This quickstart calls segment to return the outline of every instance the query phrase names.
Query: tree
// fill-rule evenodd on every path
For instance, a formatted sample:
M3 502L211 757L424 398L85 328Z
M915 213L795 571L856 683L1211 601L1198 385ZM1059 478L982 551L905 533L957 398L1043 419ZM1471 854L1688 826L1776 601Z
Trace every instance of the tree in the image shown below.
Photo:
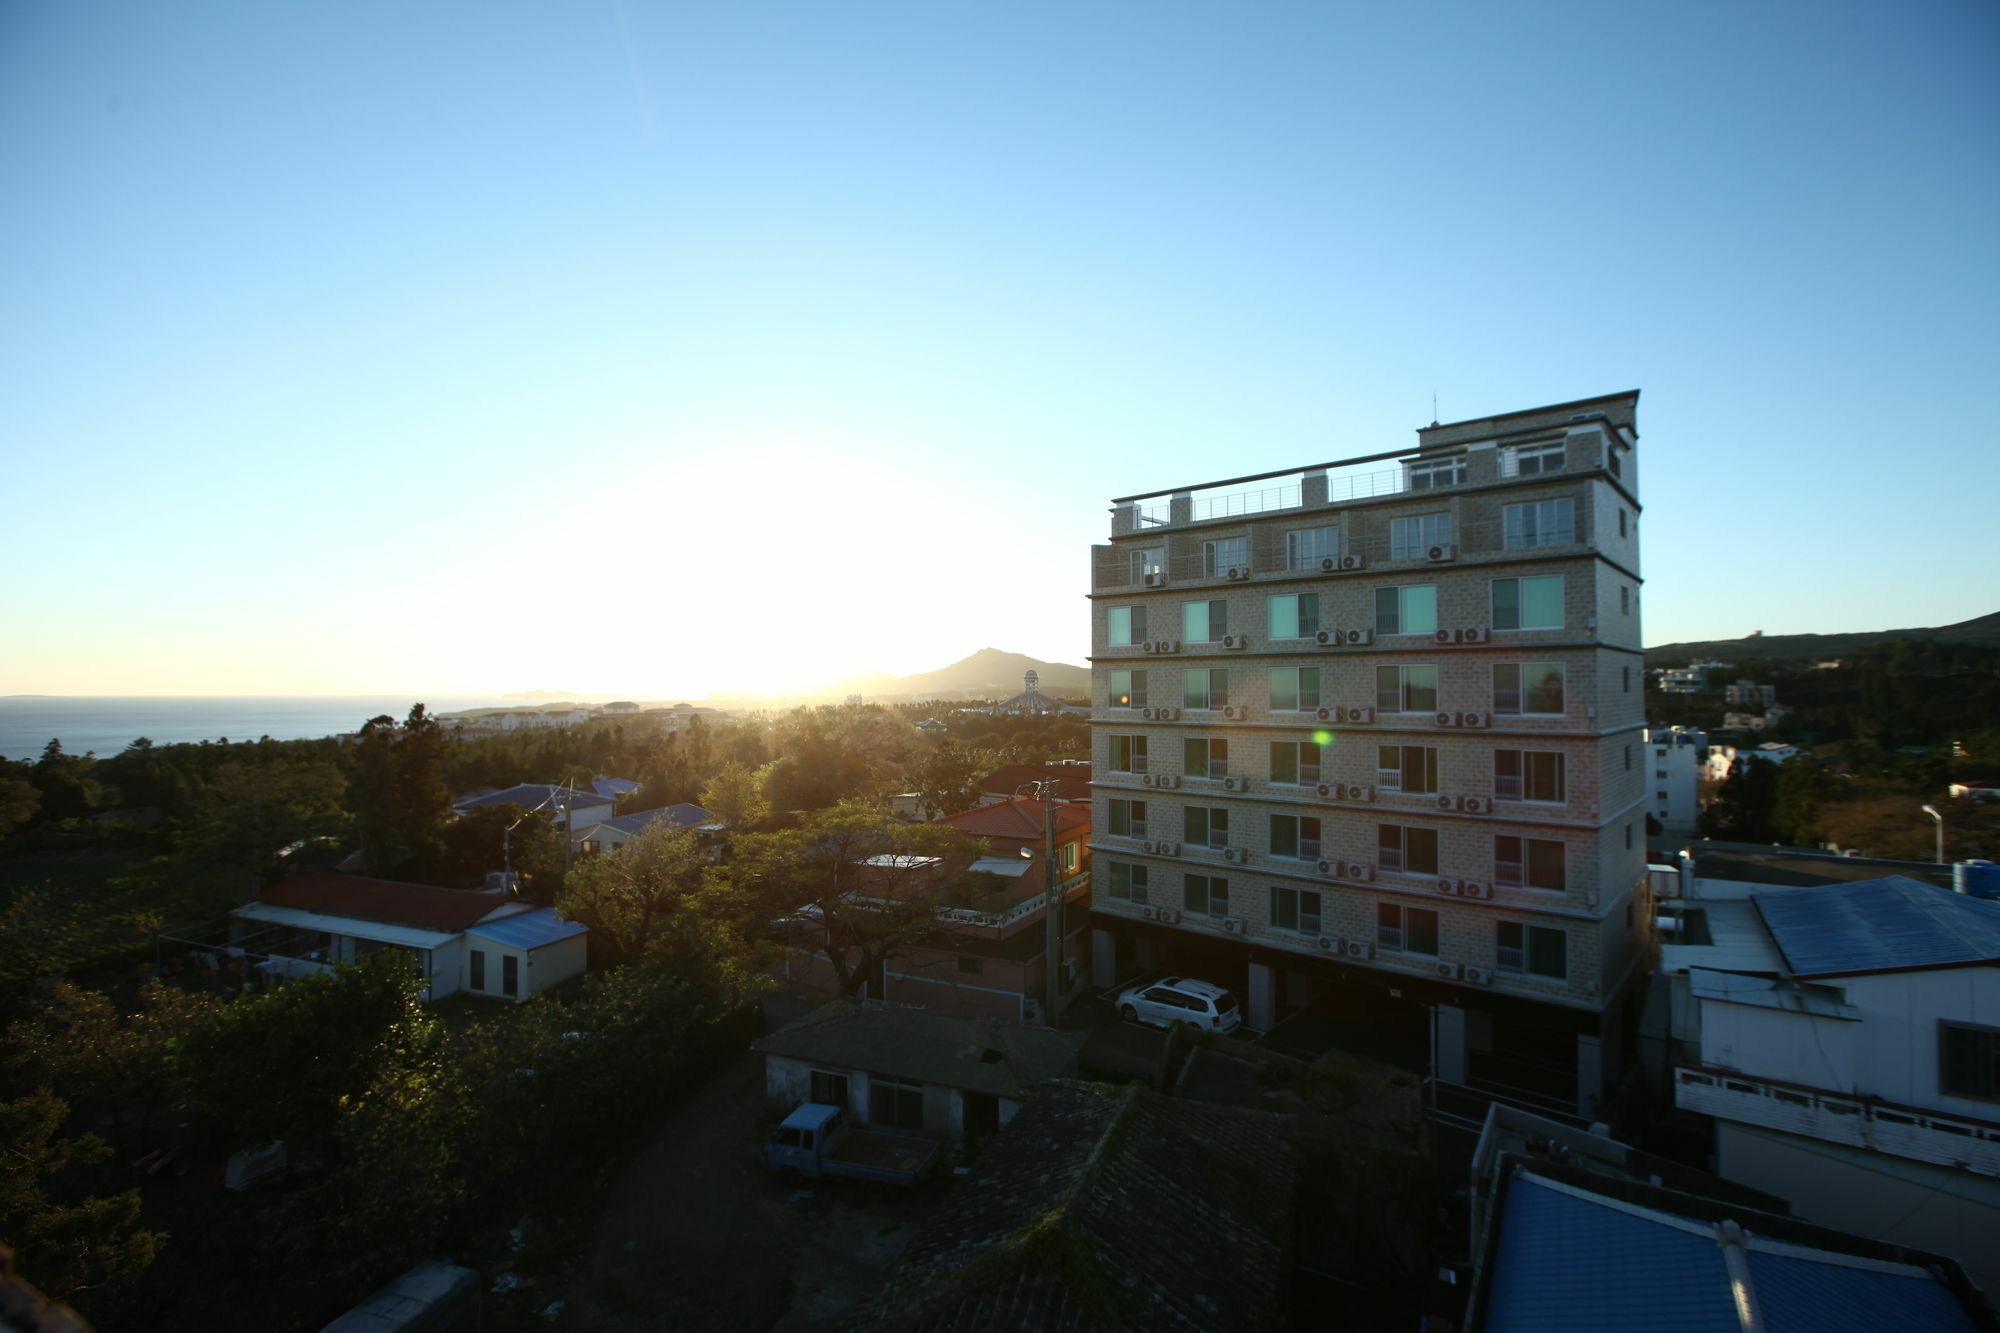
M502 869L504 860L523 876L539 901L551 901L564 875L565 835L555 824L551 813L509 804L473 808L445 828L438 867L443 877L458 884L478 881L485 873Z
M418 702L401 725L385 714L365 722L354 750L352 800L370 872L383 874L406 856L429 856L436 848L453 812L444 776L450 742L436 720Z
M763 793L762 774L740 763L727 763L700 791L700 805L715 815L735 833L752 832L762 825L770 813L770 806Z
M376 955L362 963L292 980L278 988L228 1004L186 1035L183 1066L197 1106L226 1137L238 1143L259 1143L275 1139L324 1139L334 1134L344 1099L362 1094L392 1063L422 1058L440 1038L439 1023L422 1005L424 983L410 959L397 950Z
M61 1088L72 1106L85 1115L153 1112L176 1104L184 1093L178 1058L180 1038L213 1016L218 1006L213 997L165 985L155 979L145 983L134 1011L122 1014L107 994L57 981L48 1001L31 1016L12 1023L6 1033L15 1060L37 1081Z
M676 932L699 928L701 914L714 903L704 898L710 862L695 830L655 826L615 851L585 858L573 867L555 904L560 917L589 926L594 944L614 963L636 963Z
M935 932L937 909L967 895L971 886L962 869L970 848L953 830L925 825L896 825L877 804L852 798L829 809L809 814L795 829L738 840L734 873L750 892L752 906L764 919L787 919L797 944L825 955L843 996L856 996L886 962L902 954Z
M1836 796L1838 789L1835 779L1813 758L1795 755L1778 766L1773 789L1770 824L1776 838L1795 846L1812 845L1817 837L1817 818L1822 807Z
M1700 824L1703 836L1749 842L1773 842L1772 817L1776 799L1777 765L1765 760L1744 759L1722 784L1713 803L1701 813Z
M941 815L957 814L978 806L982 794L981 779L996 766L990 753L965 749L946 739L926 757L916 770L914 786L929 808Z
M23 778L0 778L0 838L4 836L14 828L29 822L34 818L40 806L40 794L31 782Z
M30 771L29 780L38 792L41 819L46 822L85 818L91 811L99 793L99 786L90 771L94 762L89 754L80 757L67 754L58 739L52 739Z
M150 1264L166 1238L164 1234L136 1229L141 1203L137 1189L111 1196L92 1196L70 1205L52 1202L45 1191L48 1180L67 1167L89 1165L107 1158L110 1149L93 1135L61 1140L56 1135L68 1115L68 1106L45 1087L15 1101L0 1103L0 1233L15 1242L24 1273L50 1297L59 1300Z

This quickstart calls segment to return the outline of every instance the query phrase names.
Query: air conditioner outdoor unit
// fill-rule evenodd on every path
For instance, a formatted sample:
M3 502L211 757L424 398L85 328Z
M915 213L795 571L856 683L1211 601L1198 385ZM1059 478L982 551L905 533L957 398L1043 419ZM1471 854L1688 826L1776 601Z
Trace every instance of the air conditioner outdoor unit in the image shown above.
M1368 803L1373 801L1374 793L1374 786L1366 784L1348 784L1344 790L1343 795L1346 800Z
M1247 780L1240 777L1229 777L1224 779L1224 787L1226 791L1240 792L1247 789Z
M1180 779L1178 775L1170 774L1159 774L1157 778L1156 785L1161 788L1173 789L1180 785Z
M1361 570L1366 568L1365 558L1359 554L1352 554L1339 557L1339 568L1344 571L1352 571Z
M1156 852L1160 844L1155 840L1148 839L1142 842L1142 850L1147 853L1151 854Z
M1163 706L1155 709L1155 715L1158 720L1176 720L1179 716L1179 708L1171 706Z
M1489 641L1489 630L1484 627L1467 627L1459 631L1460 642L1471 644L1484 643Z
M1181 916L1177 910L1164 908L1159 910L1159 920L1165 924L1176 924Z
M1159 652L1159 641L1151 640L1147 640L1140 645L1143 651L1149 654Z
M1375 868L1373 864L1367 863L1344 863L1345 877L1365 881L1373 881L1375 877Z
M1153 787L1159 784L1157 775L1148 773L1141 775L1142 786Z
M1475 711L1462 713L1459 718L1459 725L1463 727L1476 728L1484 728L1489 720L1486 714Z
M1158 587L1165 586L1166 576L1162 573L1147 573L1143 579L1144 587Z
M1238 634L1227 634L1222 641L1222 646L1226 649L1242 649L1246 647L1248 642L1247 636Z
M1231 864L1241 864L1247 861L1248 853L1246 849L1230 846L1222 849L1223 859Z
M1451 712L1441 711L1435 715L1435 724L1442 727L1453 727L1458 725L1459 715Z
M1178 653L1181 649L1181 641L1172 639L1163 639L1158 641L1158 651L1162 653Z
M1159 916L1159 909L1150 905L1142 907L1142 916L1148 920L1156 920Z
M1427 548L1426 558L1432 562L1449 562L1455 560L1457 553L1457 545L1450 543L1441 543Z
M1473 966L1466 966L1463 970L1463 978L1466 982L1474 984L1490 984L1491 978L1490 972L1486 969Z
M1372 958L1373 946L1371 942L1360 940L1347 940L1343 946L1348 957L1366 960Z
M1340 721L1342 710L1331 707L1323 707L1316 710L1316 718L1321 721Z
M1458 980L1462 972L1462 966L1454 962L1439 961L1435 966L1437 975L1442 979Z
M1434 635L1435 642L1441 645L1448 645L1458 641L1457 631L1449 629L1437 629Z
M1462 799L1460 808L1467 813L1484 814L1490 812L1490 802L1487 797L1467 796Z
M1332 783L1319 783L1315 789L1316 795L1324 799L1336 799L1338 795L1339 785Z
M1460 798L1452 795L1440 795L1437 799L1437 805L1440 810L1453 811L1461 808Z
M1337 953L1341 951L1342 943L1341 938L1334 936L1320 936L1317 940L1317 947L1323 951Z
M1241 934L1244 930L1244 921L1239 918L1225 918L1222 923L1226 933Z
M1321 646L1332 646L1341 643L1340 631L1334 630L1322 630L1315 633L1315 642Z
M1350 707L1345 710L1343 720L1351 724L1363 725L1370 724L1374 721L1374 709L1370 707Z
M1490 886L1482 882L1468 880L1460 882L1459 886L1460 896L1468 898L1482 900L1490 898L1491 894Z
M1316 862L1316 869L1319 874L1334 877L1340 876L1342 868L1342 863L1336 859L1330 859L1322 858Z
M1335 557L1324 557L1319 562L1319 569L1323 572L1334 572L1341 567L1339 559Z
M1247 714L1246 707L1238 705L1226 705L1223 710L1224 718L1230 720L1243 720Z
M1161 841L1154 844L1154 854L1170 857L1175 857L1179 855L1179 843L1167 841Z
M1142 719L1151 720L1155 719L1157 715L1156 710L1152 707L1146 707L1141 710Z
M1435 886L1438 893L1450 896L1459 896L1458 881L1448 878L1441 878L1436 881Z
M1225 569L1225 578L1234 581L1239 581L1247 577L1248 572L1247 568L1239 566L1232 566Z
M1367 646L1373 643L1373 629L1366 627L1344 630L1344 642L1351 646Z

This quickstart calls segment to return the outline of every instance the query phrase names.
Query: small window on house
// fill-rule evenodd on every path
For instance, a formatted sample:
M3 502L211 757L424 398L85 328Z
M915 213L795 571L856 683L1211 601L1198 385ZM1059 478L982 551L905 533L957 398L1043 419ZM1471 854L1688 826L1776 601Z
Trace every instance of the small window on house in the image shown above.
M976 956L960 954L957 959L957 970L960 974L976 976L984 975L985 969L985 959Z
M1624 537L1628 535L1628 513L1621 508L1618 512L1618 527L1620 536Z

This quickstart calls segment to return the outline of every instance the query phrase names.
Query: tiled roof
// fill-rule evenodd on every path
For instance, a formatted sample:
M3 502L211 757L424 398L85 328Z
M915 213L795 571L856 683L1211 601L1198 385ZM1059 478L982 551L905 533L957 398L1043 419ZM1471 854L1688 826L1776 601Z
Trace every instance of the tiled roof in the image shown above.
M255 901L330 915L407 926L448 933L460 932L493 912L522 905L496 894L459 890L323 872L299 872L260 894Z
M935 825L951 827L971 837L999 837L1021 839L1045 839L1047 803L1027 798L978 807L931 821ZM1087 806L1057 804L1054 808L1056 833L1060 842L1073 833L1089 830L1091 812Z
M1977 1327L1963 1304L1942 1281L1924 1268L1771 1239L1745 1227L1699 1221L1518 1170L1507 1186L1482 1329L1487 1333L1594 1333L1609 1329L1642 1333L1737 1333L1747 1326L1739 1317L1728 1249L1742 1259L1742 1291L1771 1333L1873 1333L1890 1328L1952 1333Z
M454 809L460 810L504 804L515 804L531 809L546 807L553 810L559 802L573 810L614 805L613 798L590 791L547 784L521 784L503 790L454 802Z
M1075 1074L1082 1037L996 1019L947 1014L871 1001L838 1001L825 1004L794 1024L753 1042L753 1049L769 1054L812 1061L827 1067L865 1070L894 1078L1018 1099L1038 1082Z
M657 825L672 828L692 828L715 822L716 816L699 806L689 803L680 803L664 808L629 814L602 821L592 828L610 828L626 834L636 836Z
M1012 764L1003 766L985 777L980 783L982 791L1011 796L1028 783L1043 781L1058 782L1058 798L1070 801L1088 801L1090 797L1091 766L1087 763L1076 764Z
M1897 874L1876 880L1822 887L1809 892L1756 893L1750 897L1793 975L1807 977L1973 965L2000 961L2000 903L1954 893Z
M1285 1326L1296 1159L1279 1116L1178 1100L1140 1089L1064 1081L1042 1085L907 1249L885 1287L850 1316L848 1328L938 1331L1143 1328L1153 1330L1265 1329Z

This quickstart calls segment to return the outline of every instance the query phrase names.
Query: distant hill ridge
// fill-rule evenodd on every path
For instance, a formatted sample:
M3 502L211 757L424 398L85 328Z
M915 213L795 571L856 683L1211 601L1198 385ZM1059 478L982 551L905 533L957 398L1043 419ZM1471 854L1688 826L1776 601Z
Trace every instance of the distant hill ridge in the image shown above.
M1031 669L1039 674L1039 688L1047 694L1081 696L1088 692L1090 675L1087 667L1046 661L989 647L982 649L957 662L938 670L901 677L882 675L851 679L833 687L833 692L861 694L867 697L952 698L1010 697L1023 691L1025 673Z
M1676 643L1645 649L1645 657L1648 667L1670 666L1701 659L1735 661L1786 658L1835 658L1868 644L1901 639L1932 640L2000 647L2000 611L1948 626L1851 633L1763 636L1741 639Z

